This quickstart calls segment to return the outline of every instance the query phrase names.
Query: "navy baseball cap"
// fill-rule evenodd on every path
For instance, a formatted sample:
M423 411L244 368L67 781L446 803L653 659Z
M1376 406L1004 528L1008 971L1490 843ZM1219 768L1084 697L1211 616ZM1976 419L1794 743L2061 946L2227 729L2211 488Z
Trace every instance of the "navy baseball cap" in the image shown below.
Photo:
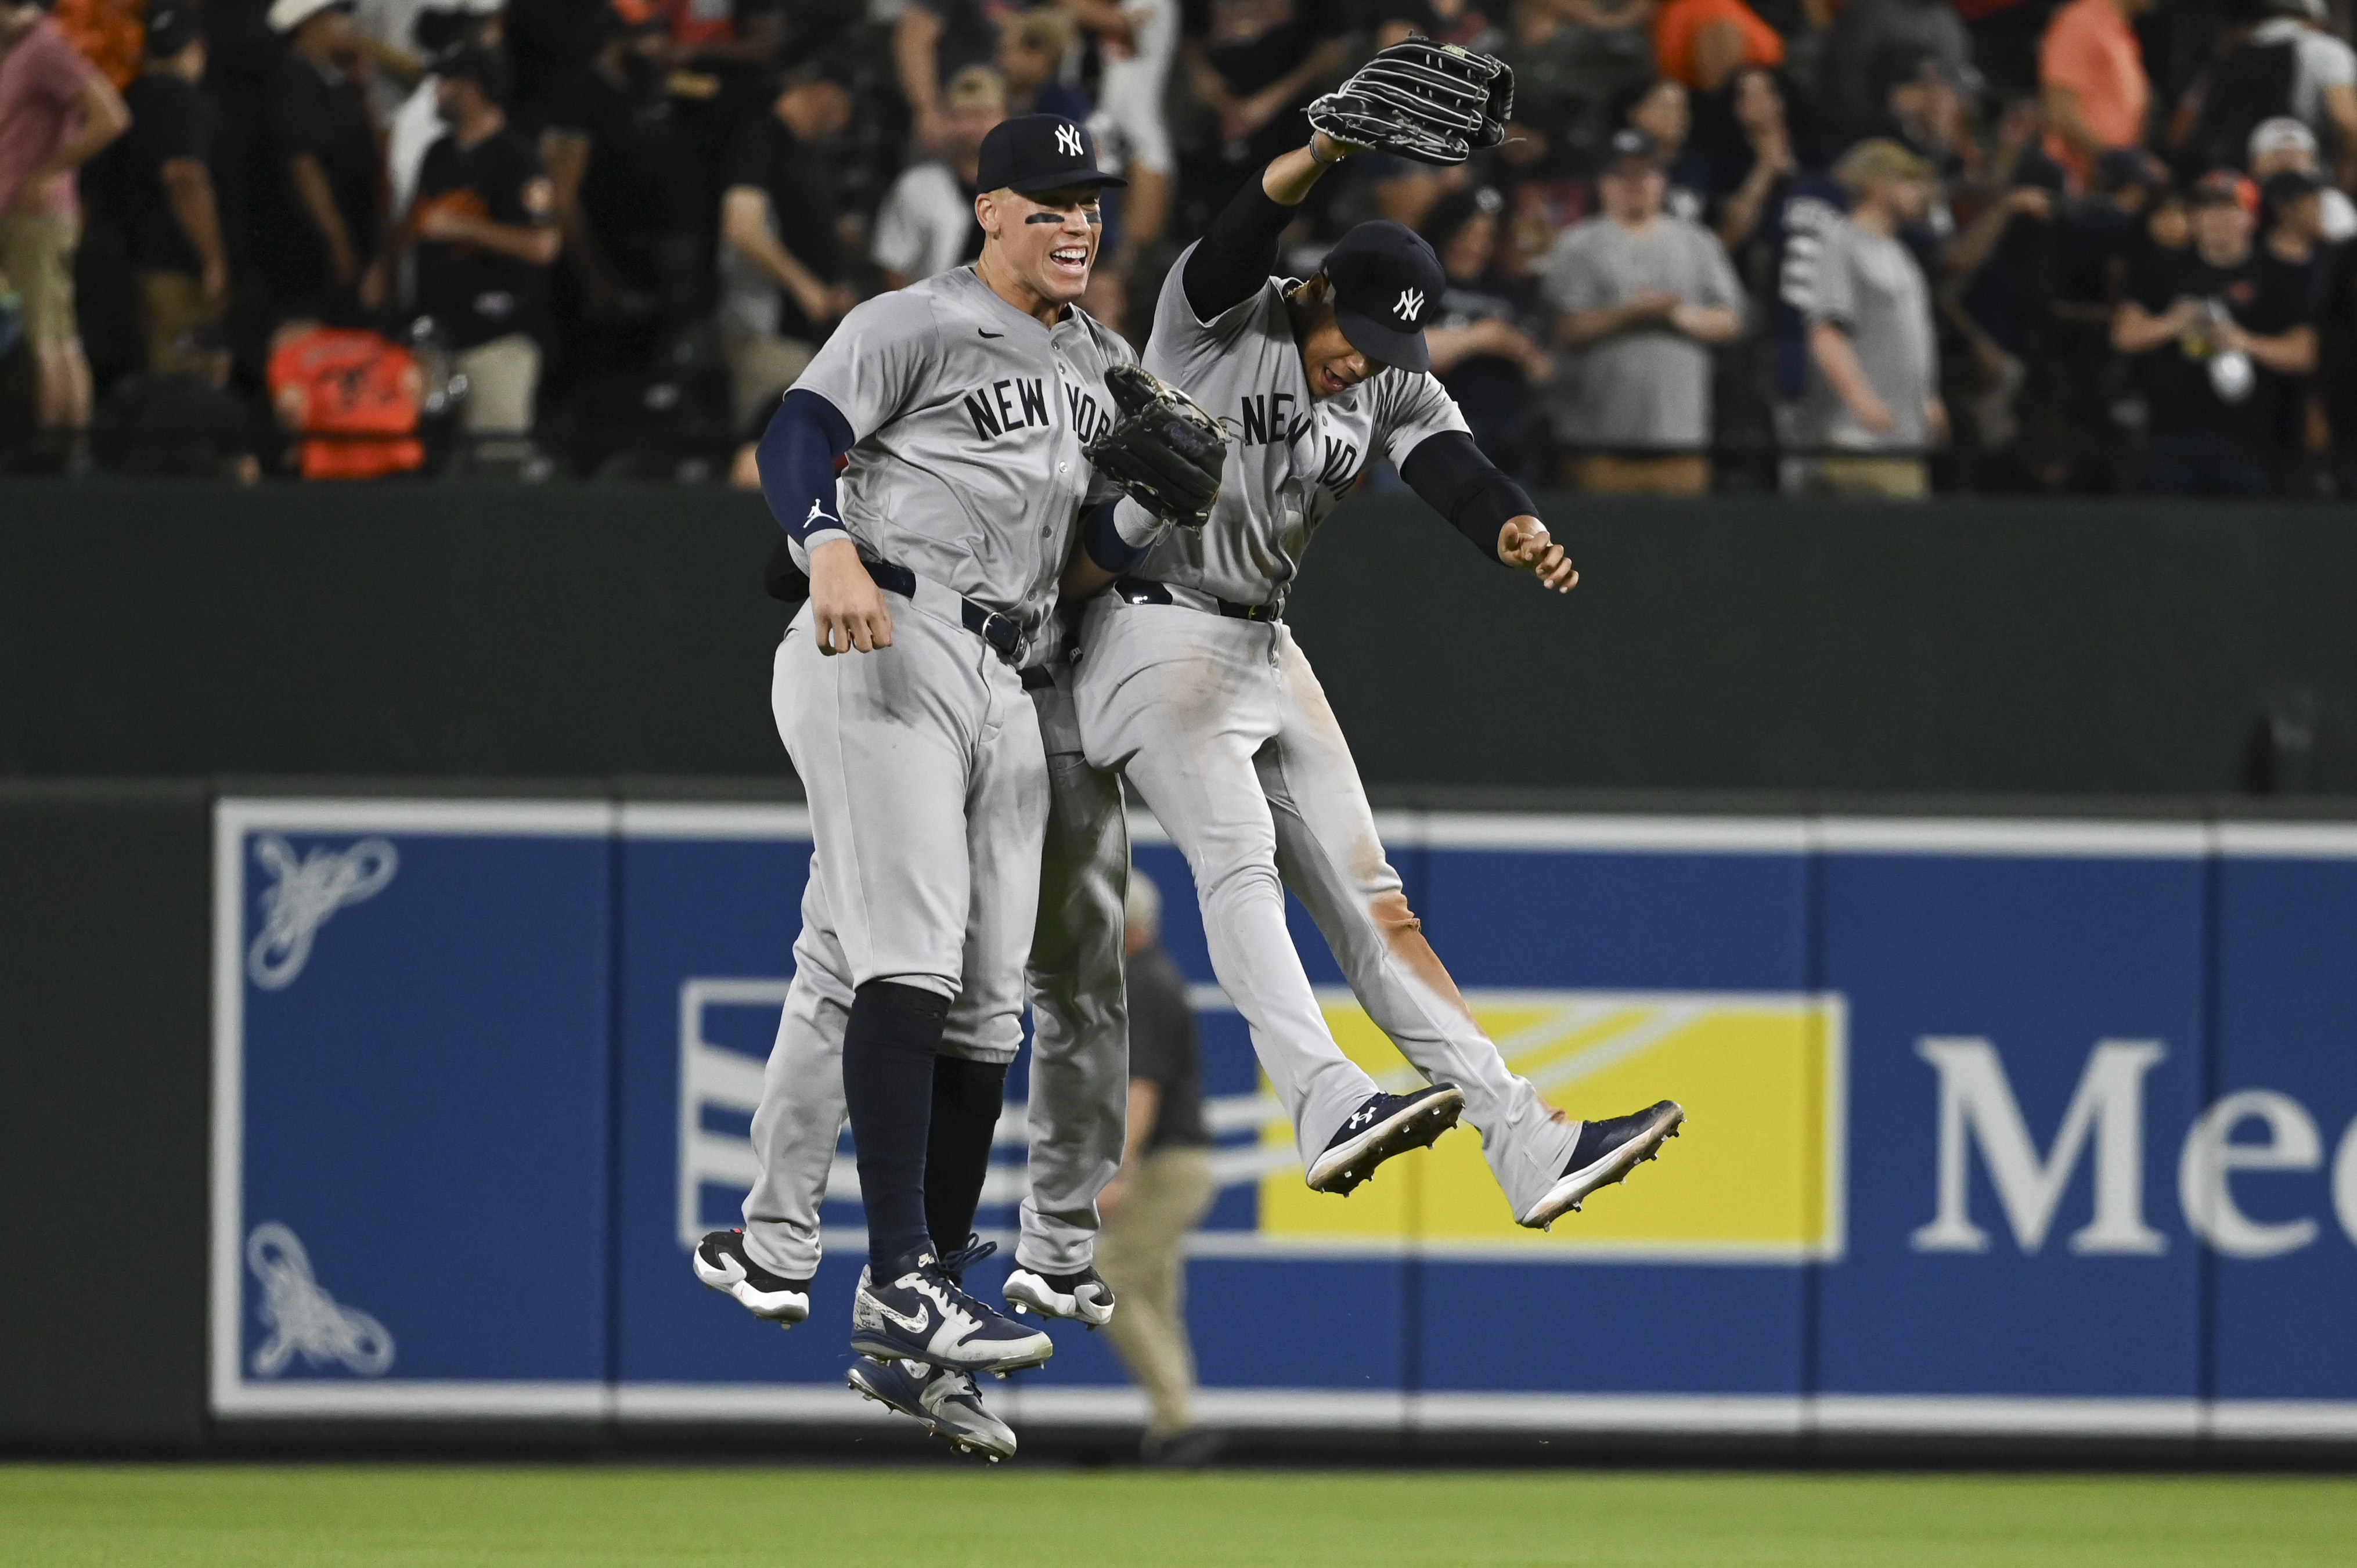
M1609 166L1632 160L1656 165L1660 163L1660 146L1649 134L1633 127L1625 127L1612 134L1608 144L1605 163Z
M170 59L200 37L198 14L191 8L175 5L154 5L147 11L143 51L146 59L158 60Z
M1124 187L1127 181L1096 168L1093 141L1082 127L1057 114L1035 114L1005 119L986 134L980 148L977 186L983 191L1009 188L1027 193L1082 186Z
M1436 311L1448 283L1434 249L1412 230L1393 220L1376 220L1357 224L1327 253L1322 269L1333 287L1338 322L1347 341L1362 355L1380 365L1418 372L1428 371L1430 361L1422 327L1427 311Z

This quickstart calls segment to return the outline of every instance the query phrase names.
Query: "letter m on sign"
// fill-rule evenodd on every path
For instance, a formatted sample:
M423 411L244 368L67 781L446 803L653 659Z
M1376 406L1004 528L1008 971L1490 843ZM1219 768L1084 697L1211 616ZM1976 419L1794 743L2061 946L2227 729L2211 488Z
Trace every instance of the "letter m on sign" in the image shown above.
M2042 1160L2034 1146L1996 1049L1985 1039L1924 1038L1915 1049L1940 1075L1936 1219L1911 1234L1916 1251L1985 1251L1990 1236L1970 1218L1970 1147L1976 1143L2016 1240L2023 1252L2035 1253L2041 1248L2072 1172L2091 1141L2094 1144L2093 1215L2069 1240L2073 1253L2157 1254L2165 1251L2165 1239L2144 1223L2142 1133L2144 1075L2166 1055L2160 1044L2147 1041L2103 1041L2090 1055L2054 1142Z

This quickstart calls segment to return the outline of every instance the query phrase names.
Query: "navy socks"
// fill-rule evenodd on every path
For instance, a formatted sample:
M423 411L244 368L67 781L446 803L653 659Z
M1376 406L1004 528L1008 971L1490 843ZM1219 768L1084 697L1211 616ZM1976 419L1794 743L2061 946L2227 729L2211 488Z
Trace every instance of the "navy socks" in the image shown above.
M842 1066L846 1109L853 1130L869 1235L871 1266L880 1283L890 1268L912 1252L931 1250L926 1196L929 1131L935 1097L936 1064L949 1001L936 993L894 982L876 981L857 987L845 1028Z
M939 1249L952 1250L962 1245L971 1231L989 1165L996 1127L1001 1112L1008 1066L940 1055L934 1061L930 1133L926 1150L924 1210L931 1236Z

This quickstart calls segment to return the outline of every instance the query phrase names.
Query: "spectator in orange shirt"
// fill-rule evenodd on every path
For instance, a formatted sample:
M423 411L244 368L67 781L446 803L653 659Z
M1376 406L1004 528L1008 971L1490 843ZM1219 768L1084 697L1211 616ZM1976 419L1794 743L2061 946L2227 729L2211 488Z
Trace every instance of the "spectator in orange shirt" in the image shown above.
M2107 151L2136 145L2141 140L2151 91L2131 22L2154 5L2156 0L2074 0L2056 14L2044 37L2040 53L2040 87L2049 130L2045 150L2069 172L2073 190L2083 190L2097 159Z
M1652 36L1659 71L1698 91L1716 91L1743 68L1780 66L1785 55L1781 38L1741 0L1670 0L1655 13Z

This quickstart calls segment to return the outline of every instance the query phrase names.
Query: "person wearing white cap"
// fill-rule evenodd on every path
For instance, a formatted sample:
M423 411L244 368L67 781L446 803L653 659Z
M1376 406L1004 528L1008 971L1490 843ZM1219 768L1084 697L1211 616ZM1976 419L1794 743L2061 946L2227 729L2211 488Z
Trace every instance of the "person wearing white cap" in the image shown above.
M288 53L271 77L267 91L268 154L274 177L259 180L255 258L276 299L307 308L346 312L355 306L371 309L383 299L385 276L380 251L379 157L373 121L363 92L352 81L345 61L362 46L347 0L274 0L267 16L270 28L288 38Z
M2319 135L2330 126L2336 134L2337 183L2345 188L2357 182L2357 49L2330 31L2324 0L2266 0L2264 9L2274 14L2253 29L2241 48L2247 50L2286 48L2293 58L2287 113Z
M2253 179L2263 184L2270 176L2289 170L2321 176L2319 145L2314 133L2301 121L2285 115L2262 122L2253 132L2248 144L2246 167ZM2357 206L2344 190L2327 183L2321 190L2322 237L2334 244L2357 236Z

